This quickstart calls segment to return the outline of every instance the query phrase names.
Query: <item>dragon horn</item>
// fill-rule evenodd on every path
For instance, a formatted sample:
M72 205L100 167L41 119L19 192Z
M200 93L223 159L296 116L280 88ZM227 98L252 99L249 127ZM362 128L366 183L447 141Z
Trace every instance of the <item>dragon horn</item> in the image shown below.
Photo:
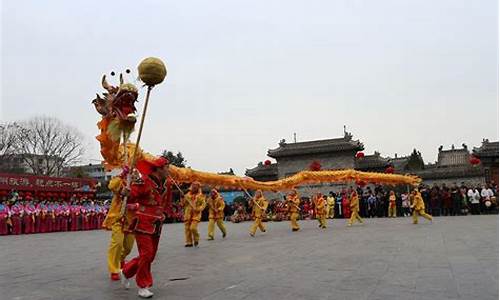
M102 84L103 88L109 91L111 88L111 87L108 83L106 79L106 75L103 75L102 80Z
M121 86L124 82L123 75L124 74L120 73L120 84Z

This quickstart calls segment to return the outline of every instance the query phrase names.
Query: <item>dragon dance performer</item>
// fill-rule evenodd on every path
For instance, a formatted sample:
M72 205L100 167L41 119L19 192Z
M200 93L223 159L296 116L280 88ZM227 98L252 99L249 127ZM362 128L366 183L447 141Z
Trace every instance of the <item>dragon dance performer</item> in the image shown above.
M414 209L413 210L413 224L418 224L418 215L419 215L432 222L433 218L425 212L425 205L422 197L419 191L416 188L412 191L411 196L411 204L410 208Z
M224 216L224 212L225 204L224 200L221 196L216 189L212 189L209 197L207 201L209 209L208 237L208 240L214 240L214 235L215 223L222 232L222 237L225 238L227 234L227 232L223 222Z
M201 220L201 215L206 206L206 202L205 197L202 192L199 182L193 182L190 187L190 189L187 194L182 195L181 205L184 210L185 241L185 247L192 247L194 241L194 246L197 247L199 243L199 239L198 224Z
M164 212L168 213L171 205L171 185L168 179L168 160L162 157L152 160L142 160L137 162L137 169L140 173L140 178L136 178L131 184L130 191L125 190L125 194L129 194L127 210L132 211L133 215L128 229L134 233L139 255L124 265L120 275L121 281L125 288L129 288L130 284L128 279L136 275L136 283L139 288L138 295L143 298L149 298L154 295L150 290L153 284L153 280L151 272L151 264L155 257L158 247L163 222L165 218Z
M328 197L327 198L328 213L327 218L329 219L333 219L335 214L335 198L333 192L330 192Z
M389 200L388 217L396 217L396 196L393 190L390 191Z
M265 216L269 203L265 198L261 190L257 190L255 195L249 203L252 208L252 215L254 219L254 222L250 229L250 236L254 237L258 227L262 232L266 232L266 228L262 222L262 220Z
M313 202L315 209L316 213L316 217L319 223L318 227L323 228L321 229L326 229L326 224L327 206L326 201L324 197L321 193L317 193L317 194L313 196Z
M287 201L290 218L291 226L293 232L300 230L300 226L297 222L298 217L299 219L300 206L299 208L300 203L300 199L298 193L296 189L293 189L287 197L286 201Z
M349 196L350 200L350 204L351 216L348 222L348 226L352 226L352 225L356 219L357 220L361 223L363 223L362 219L359 215L359 197L357 193L356 189L351 188L350 194Z
M111 231L111 237L107 255L108 265L108 269L110 273L111 280L119 280L119 273L125 262L125 258L129 255L133 247L135 239L133 234L129 232L124 232L130 223L131 213L126 214L122 219L121 214L122 198L121 194L125 186L124 178L127 174L124 171L120 176L116 176L110 180L108 187L113 193L113 197L109 211L102 225L106 229Z

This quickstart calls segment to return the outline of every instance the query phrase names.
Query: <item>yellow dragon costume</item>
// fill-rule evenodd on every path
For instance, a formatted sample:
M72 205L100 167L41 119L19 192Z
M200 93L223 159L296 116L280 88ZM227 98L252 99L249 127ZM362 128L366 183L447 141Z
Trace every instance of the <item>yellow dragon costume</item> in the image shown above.
M135 113L136 113L135 103L138 97L138 90L133 84L124 82L122 75L120 73L120 86L113 86L108 83L104 75L102 79L102 86L106 91L102 97L98 94L92 102L102 119L97 123L100 133L96 138L99 142L104 165L108 170L130 166L134 155L137 160L154 160L155 156L148 153L128 141L131 134L134 129L136 121ZM261 182L250 178L231 175L224 175L200 171L189 168L181 168L169 165L169 176L178 183L191 183L196 181L203 185L233 189L272 191L290 190L300 185L315 184L326 182L364 182L384 184L388 185L405 184L416 186L421 182L420 177L409 175L364 172L351 169L343 170L325 170L303 171L289 177L274 181Z

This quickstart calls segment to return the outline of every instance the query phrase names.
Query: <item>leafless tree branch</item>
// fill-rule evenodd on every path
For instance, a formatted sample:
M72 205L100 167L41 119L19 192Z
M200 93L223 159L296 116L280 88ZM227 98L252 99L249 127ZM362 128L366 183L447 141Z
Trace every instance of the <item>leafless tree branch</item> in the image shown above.
M21 129L17 131L17 136L20 142L16 144L15 150L16 154L21 154L24 161L35 174L50 176L58 176L62 174L65 167L79 162L84 154L84 139L81 133L76 129L66 125L54 118L44 117L37 117L20 123Z

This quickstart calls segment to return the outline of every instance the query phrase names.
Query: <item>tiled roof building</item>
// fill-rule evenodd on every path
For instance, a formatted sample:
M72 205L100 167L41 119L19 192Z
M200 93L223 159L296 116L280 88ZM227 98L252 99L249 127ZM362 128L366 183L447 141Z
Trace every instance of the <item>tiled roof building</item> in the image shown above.
M443 149L443 145L439 147L437 163L431 164L425 164L420 152L415 149L410 155L401 157L382 157L380 153L376 152L372 155L366 155L362 158L356 158L356 153L364 149L364 145L358 140L353 140L352 134L345 132L344 137L338 138L292 143L287 143L282 139L277 148L268 150L268 156L277 160L276 162L266 166L262 163L251 169L247 169L246 175L258 180L265 181L275 180L290 176L302 170L307 170L313 161L318 161L323 169L347 169L351 168L363 171L384 172L389 165L394 167L396 173L405 174L414 174L420 176L425 183L458 183L479 184L493 180L498 183L498 142L491 142L484 140L482 146L474 149L473 154L482 160L480 165L471 165L470 160L471 153L464 143L461 148L456 148L453 144L450 149Z
M330 154L338 152L355 152L363 150L364 148L363 144L357 140L352 140L352 135L347 132L343 138L339 138L311 141L291 143L286 143L285 140L280 141L278 148L268 150L268 156L277 159L285 157L310 155L325 154Z
M487 182L495 181L498 185L499 173L498 175L499 169L499 141L491 142L487 139L483 139L482 146L473 149L473 154L480 159L484 169L484 175Z
M356 158L355 161L355 169L363 171L380 172L384 172L384 171L390 164L390 159L381 157L380 153L376 151L373 155L366 155L362 158Z

